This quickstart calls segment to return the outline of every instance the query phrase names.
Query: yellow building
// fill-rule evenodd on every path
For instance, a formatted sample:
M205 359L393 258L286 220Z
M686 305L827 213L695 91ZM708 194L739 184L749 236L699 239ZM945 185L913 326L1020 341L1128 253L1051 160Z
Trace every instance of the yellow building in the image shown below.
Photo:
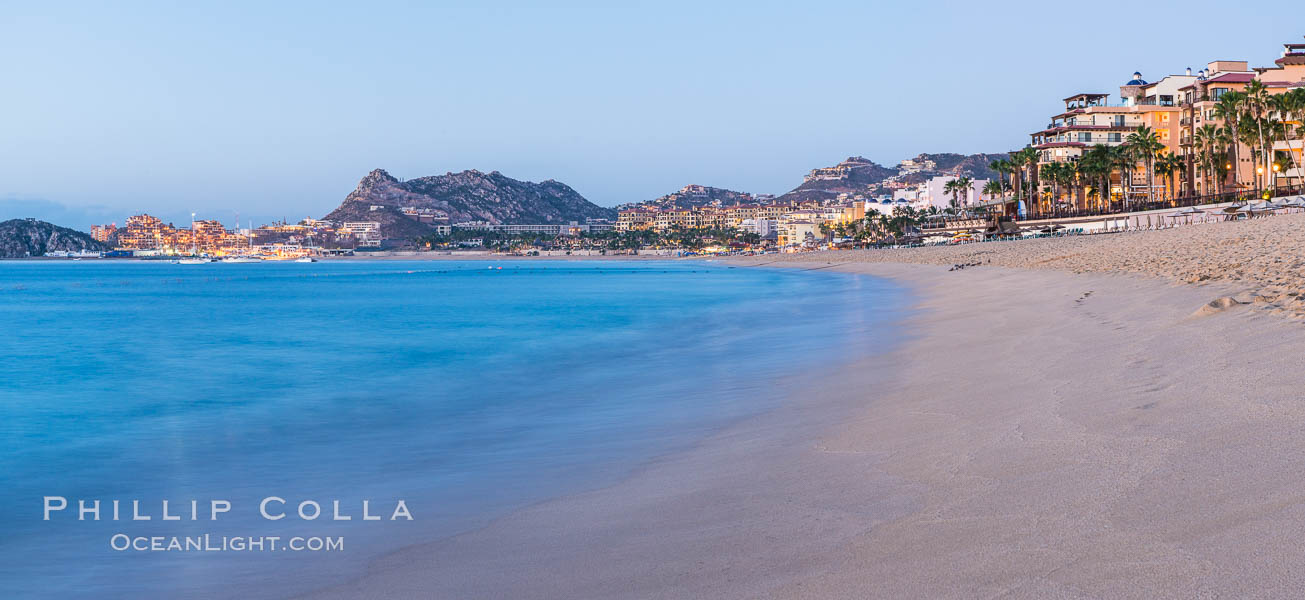
M641 230L646 230L652 228L656 220L657 212L643 209L632 209L630 210L623 210L619 212L616 229L621 232Z
M145 214L128 217L124 227L118 232L118 241L119 247L126 249L157 250L169 246L176 230L171 225L162 223L161 219Z
M777 242L779 246L797 246L810 242L814 243L824 239L824 235L820 230L821 222L804 219L786 219L777 224Z

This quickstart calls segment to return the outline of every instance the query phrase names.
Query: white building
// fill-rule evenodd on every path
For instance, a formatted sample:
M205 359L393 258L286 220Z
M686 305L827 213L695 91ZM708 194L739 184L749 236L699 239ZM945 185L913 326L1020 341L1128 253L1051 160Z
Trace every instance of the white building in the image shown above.
M743 219L740 223L739 227L743 232L754 233L764 238L770 236L776 232L778 225L778 220L770 219L756 218L758 219Z
M933 206L943 210L952 206L953 195L946 191L947 184L958 178L951 176L936 176L921 185L913 204L918 208L925 208ZM982 190L989 180L977 179L972 181L970 188L956 197L959 207L976 205L982 202Z
M341 227L341 230L349 232L357 241L359 247L379 247L381 243L380 226L380 222L344 222Z

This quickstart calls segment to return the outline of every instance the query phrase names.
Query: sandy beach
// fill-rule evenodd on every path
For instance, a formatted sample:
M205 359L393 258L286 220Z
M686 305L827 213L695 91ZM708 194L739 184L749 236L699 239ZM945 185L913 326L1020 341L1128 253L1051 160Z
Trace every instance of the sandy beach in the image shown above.
M1298 481L1305 458L1305 408L1300 403L1305 334L1294 321L1299 215L1245 223L1214 224L1168 231L893 251L836 252L737 260L736 264L832 269L891 278L911 288L918 300L894 352L816 377L786 379L792 403L727 429L689 451L660 458L617 485L532 506L468 534L402 550L375 562L361 580L310 595L315 598L843 598L1085 598L1298 597L1305 593L1305 496ZM1202 310L1213 298L1262 299ZM948 270L962 261L982 266Z
M971 264L1080 273L1129 273L1181 283L1216 283L1236 293L1236 299L1293 319L1305 316L1305 218L1305 211L1239 221L1192 224L1166 229L1107 234L902 249L852 251L765 256L750 264L867 262L872 263L913 263L942 265Z

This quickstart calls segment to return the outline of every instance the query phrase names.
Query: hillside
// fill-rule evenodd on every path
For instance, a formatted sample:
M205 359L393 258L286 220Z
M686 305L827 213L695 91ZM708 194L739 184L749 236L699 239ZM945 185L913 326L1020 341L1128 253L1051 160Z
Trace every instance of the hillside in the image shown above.
M991 161L1001 158L1007 158L1007 154L982 154L966 155L951 153L930 154L924 153L903 162L892 168L884 166L862 157L851 157L833 166L814 169L805 177L803 183L779 198L784 201L797 200L819 200L833 198L843 193L875 195L889 193L896 187L918 183L937 176L967 176L977 179L990 179L997 176L988 166Z
M395 239L420 236L430 232L434 223L454 223L470 221L482 221L494 224L563 224L572 221L583 222L588 218L614 219L617 211L593 204L565 184L551 180L538 183L515 180L496 171L488 173L473 170L401 181L381 169L376 169L363 178L341 205L324 218L334 221L373 221L381 223L382 237ZM418 209L426 214L425 220L404 214L403 208Z
M663 210L692 208L703 206L729 206L754 202L755 198L752 194L714 187L690 184L675 192L652 200L621 205L615 208L621 210L641 208Z
M13 219L0 223L0 258L15 258L38 257L52 251L101 251L109 248L84 233L33 219Z
M895 169L889 168L862 157L855 155L833 166L814 169L808 173L802 184L780 197L780 200L816 200L832 198L841 193L864 193L868 186L876 185L899 172Z

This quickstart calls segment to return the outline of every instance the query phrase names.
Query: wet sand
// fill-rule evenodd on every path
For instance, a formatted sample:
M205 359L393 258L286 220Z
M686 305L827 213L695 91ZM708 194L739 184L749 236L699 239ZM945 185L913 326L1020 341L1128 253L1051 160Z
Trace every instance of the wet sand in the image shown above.
M310 595L315 598L970 598L975 597L1078 598L1298 597L1305 594L1305 489L1305 406L1301 401L1305 329L1249 304L1199 311L1212 298L1238 293L1239 280L1184 286L1132 275L979 266L953 272L942 266L843 262L846 252L807 255L784 266L835 269L890 277L913 288L919 301L896 352L813 381L799 377L788 382L791 404L726 429L689 451L659 458L617 485L528 507L477 531L396 552L372 564L363 579Z

